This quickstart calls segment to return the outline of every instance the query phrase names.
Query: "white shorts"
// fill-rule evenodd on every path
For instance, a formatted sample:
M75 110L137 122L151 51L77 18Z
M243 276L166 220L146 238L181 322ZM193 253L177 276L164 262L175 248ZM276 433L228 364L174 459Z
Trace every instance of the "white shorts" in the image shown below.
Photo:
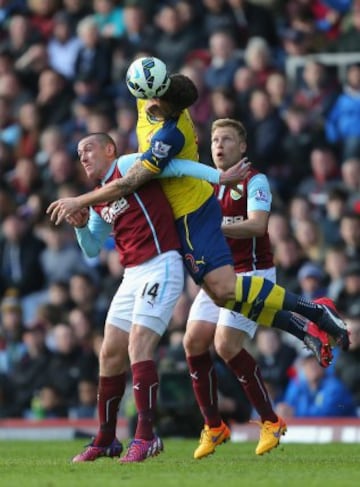
M218 307L211 299L203 289L201 289L194 300L189 313L188 321L206 321L214 324L215 325L231 327L246 332L252 339L254 336L258 325L244 316L227 309ZM238 275L249 276L261 276L273 282L276 282L276 271L275 266L271 268L252 271L238 274Z
M161 336L165 332L173 313L174 307L183 290L184 282L184 273L182 257L177 251L170 251L153 258L145 263L125 269L123 280L112 300L106 318L106 322L119 328L129 333L133 323L149 328Z

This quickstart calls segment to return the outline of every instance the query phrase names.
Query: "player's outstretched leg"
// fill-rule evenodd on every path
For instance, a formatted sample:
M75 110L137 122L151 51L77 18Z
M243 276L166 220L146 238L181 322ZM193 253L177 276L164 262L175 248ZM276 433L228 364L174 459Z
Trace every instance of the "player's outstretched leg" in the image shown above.
M334 306L331 300L318 304L303 298L293 293L287 291L282 287L270 281L259 276L237 276L235 291L235 300L225 303L225 307L241 313L250 319L264 326L273 326L277 311L286 310L294 312L303 316L309 320L315 322L319 328L329 334L333 339L343 350L347 350L349 346L349 338L345 323L334 308Z

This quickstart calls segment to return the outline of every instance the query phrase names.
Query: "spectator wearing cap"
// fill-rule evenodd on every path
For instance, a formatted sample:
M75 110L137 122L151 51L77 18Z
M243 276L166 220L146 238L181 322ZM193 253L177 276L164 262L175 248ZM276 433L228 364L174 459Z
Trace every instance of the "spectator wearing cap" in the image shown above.
M336 301L337 308L342 314L353 316L360 315L360 262L357 261L353 261L346 267L343 273L343 288L340 293Z
M320 297L325 295L326 291L324 284L324 279L325 275L321 267L311 262L306 262L300 269L298 273L298 279L301 289L300 293L304 298L308 299L313 300Z

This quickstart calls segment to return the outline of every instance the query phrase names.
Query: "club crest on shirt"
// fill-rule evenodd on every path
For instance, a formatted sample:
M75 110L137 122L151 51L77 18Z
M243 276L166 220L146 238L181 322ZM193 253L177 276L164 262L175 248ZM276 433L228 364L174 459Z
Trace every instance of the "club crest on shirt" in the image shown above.
M101 212L101 216L105 222L110 223L108 224L113 224L118 216L120 214L126 211L129 207L130 206L126 198L125 199L124 197L119 200L113 202L109 205L102 208Z
M237 190L233 189L231 189L230 193L230 197L234 200L238 200L243 196L244 190L244 186L243 184L239 184L235 187L237 187Z
M168 155L171 148L171 145L165 143L161 141L155 141L155 142L152 148L152 153L156 158L161 159L166 158Z

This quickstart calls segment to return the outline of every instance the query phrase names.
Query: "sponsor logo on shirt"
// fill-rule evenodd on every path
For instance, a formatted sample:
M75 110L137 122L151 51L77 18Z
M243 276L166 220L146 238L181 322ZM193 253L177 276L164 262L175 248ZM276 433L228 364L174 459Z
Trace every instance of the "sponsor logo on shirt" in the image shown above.
M125 212L129 207L130 206L126 198L125 199L124 197L119 200L113 202L108 206L103 207L101 211L101 216L105 222L110 223L108 224L113 224L116 219L120 214Z

